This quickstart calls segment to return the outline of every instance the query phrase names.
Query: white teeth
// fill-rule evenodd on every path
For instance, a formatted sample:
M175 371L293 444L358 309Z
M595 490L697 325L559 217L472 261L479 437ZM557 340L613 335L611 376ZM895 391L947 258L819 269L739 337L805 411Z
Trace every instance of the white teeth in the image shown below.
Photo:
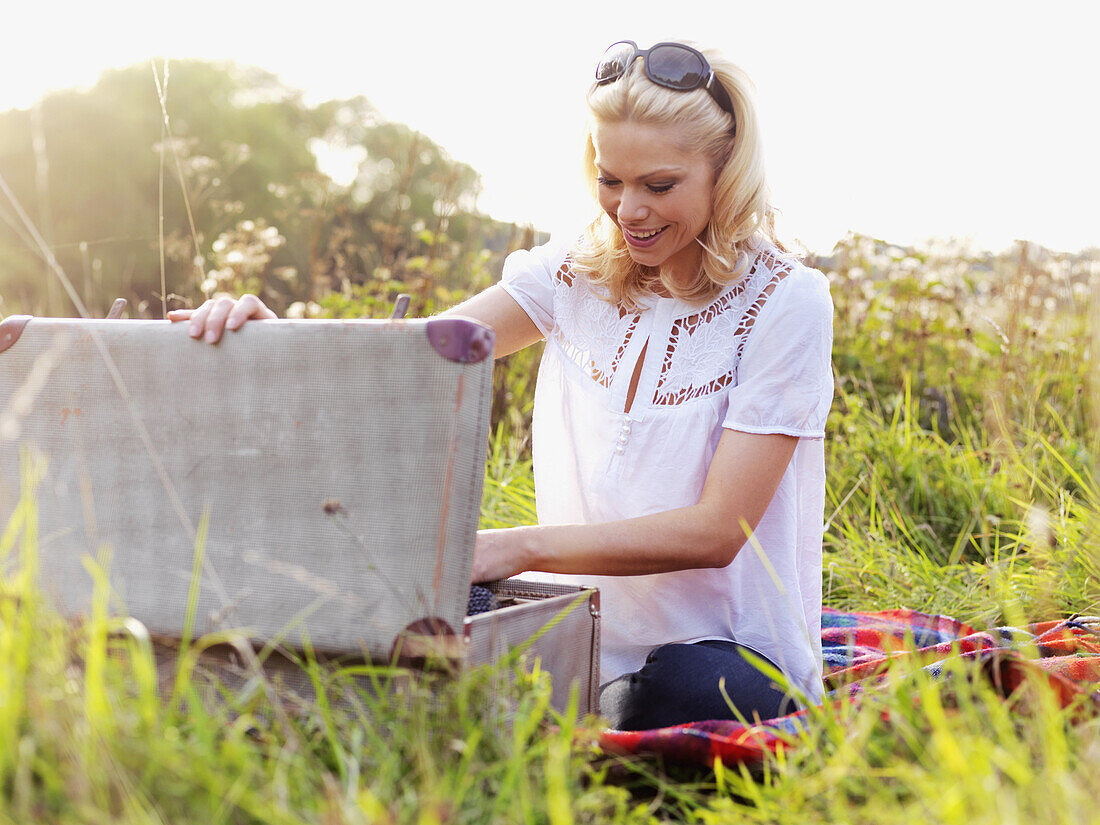
M630 234L637 239L644 240L654 236L661 230L659 229L646 232L631 232Z

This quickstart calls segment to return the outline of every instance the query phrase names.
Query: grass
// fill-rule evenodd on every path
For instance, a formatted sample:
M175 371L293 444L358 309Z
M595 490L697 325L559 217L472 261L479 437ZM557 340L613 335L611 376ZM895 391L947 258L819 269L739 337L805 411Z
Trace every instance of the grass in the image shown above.
M799 746L771 759L755 772L720 764L706 771L603 755L591 744L599 723L553 712L546 676L521 673L511 684L486 667L456 679L416 678L391 667L332 672L306 661L322 699L303 708L288 709L264 687L212 703L186 657L166 688L142 626L106 615L107 548L86 563L98 593L89 620L78 627L60 619L33 588L37 541L33 464L25 463L22 500L0 537L6 572L0 594L0 821L16 823L594 823L690 822L845 823L1100 823L1094 800L1100 795L1100 719L1058 708L1040 685L1007 703L959 666L954 678L932 683L915 665L898 668L871 702L818 712ZM901 257L883 245L853 236L828 264L837 310L837 398L829 424L824 599L831 606L866 609L904 606L948 614L979 627L1100 611L1100 495L1096 480L1097 393L1092 295L1100 266L1016 257L976 263L953 252ZM534 521L532 473L523 438L500 428L491 443L482 525L503 526ZM353 674L374 682L349 705L326 701L348 689ZM1076 289L1083 266L1088 290Z

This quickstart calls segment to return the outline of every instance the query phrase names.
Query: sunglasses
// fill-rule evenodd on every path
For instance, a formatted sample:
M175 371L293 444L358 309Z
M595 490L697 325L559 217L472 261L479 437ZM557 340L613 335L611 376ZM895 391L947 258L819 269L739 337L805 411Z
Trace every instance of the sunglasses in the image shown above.
M626 40L613 43L600 59L596 71L596 85L602 85L613 82L622 76L638 58L643 58L645 76L655 84L677 91L690 91L703 87L722 109L736 119L729 95L721 84L704 56L698 51L688 46L673 42L661 42L646 50L639 50L636 43Z

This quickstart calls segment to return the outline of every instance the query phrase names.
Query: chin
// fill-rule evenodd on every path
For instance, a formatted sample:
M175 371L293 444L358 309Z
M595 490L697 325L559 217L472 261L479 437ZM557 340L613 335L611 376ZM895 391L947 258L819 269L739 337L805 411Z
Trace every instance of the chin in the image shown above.
M630 257L638 264L656 269L660 267L670 260L674 253L670 253L665 250L652 249L640 250L633 247L629 244L626 244Z
M632 260L641 265L653 267L658 267L669 257L666 253L657 248L641 249L636 248L624 239L623 242Z

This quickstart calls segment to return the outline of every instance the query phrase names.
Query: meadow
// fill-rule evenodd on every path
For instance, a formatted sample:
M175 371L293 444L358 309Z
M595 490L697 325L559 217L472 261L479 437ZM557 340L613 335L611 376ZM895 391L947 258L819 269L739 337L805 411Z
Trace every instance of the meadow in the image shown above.
M261 682L217 702L204 701L193 676L194 656L183 655L166 689L158 690L150 640L141 625L107 615L104 574L88 560L101 592L88 622L73 626L54 613L33 586L37 533L31 464L26 465L22 504L0 535L0 556L6 560L0 606L0 821L15 823L551 823L736 822L813 823L1100 823L1100 721L1080 707L1062 711L1041 688L1019 703L1001 700L980 680L934 681L915 667L902 668L877 691L875 701L815 713L801 742L752 771L720 764L704 770L604 754L594 744L600 721L553 712L545 675L523 672L507 690L490 667L470 671L457 680L409 679L396 667L365 669L378 686L349 707L330 702L350 676L306 661L320 698L309 705L285 706ZM974 252L951 242L906 249L851 234L827 257L808 261L829 275L835 307L835 401L828 425L824 594L827 606L867 610L901 607L951 615L980 628L1100 612L1100 496L1096 476L1100 389L1095 368L1100 314L1100 254L1057 255L1027 243L1001 255ZM490 443L482 517L484 527L531 523L535 514L527 434L534 354L498 364L495 434ZM354 314L345 290L309 310L320 315Z

